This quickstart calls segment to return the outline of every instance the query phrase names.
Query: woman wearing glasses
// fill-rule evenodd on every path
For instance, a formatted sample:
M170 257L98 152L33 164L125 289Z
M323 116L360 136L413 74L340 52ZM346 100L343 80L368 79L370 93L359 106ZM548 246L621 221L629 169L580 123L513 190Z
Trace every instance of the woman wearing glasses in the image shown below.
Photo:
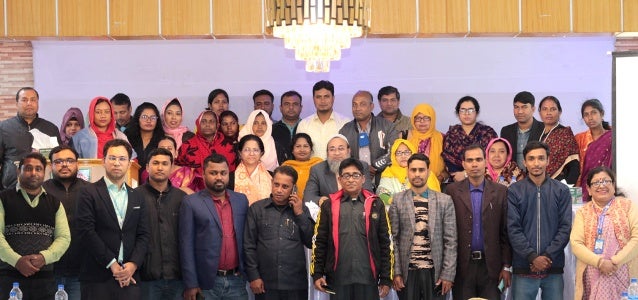
M69 143L78 153L78 158L103 158L102 149L107 142L114 139L121 139L128 142L127 136L116 128L114 115L112 106L108 98L102 97L96 97L91 102L89 108L89 126L79 131L74 135ZM135 158L136 155L134 151L132 158Z
M484 150L491 139L499 137L492 127L477 122L477 118L480 111L480 106L478 102L474 97L468 96L464 96L458 100L455 108L455 112L461 123L450 127L445 137L442 155L448 172L452 181L462 181L465 177L465 173L462 164L462 154L467 146L474 144L479 144Z
M242 137L237 145L238 153L240 158L240 162L232 176L234 179L234 191L245 194L249 201L249 205L261 199L268 198L271 192L272 178L270 173L262 162L262 159L265 151L262 139L256 135L249 134Z
M433 107L428 104L418 104L412 111L411 119L412 129L408 131L408 135L407 140L417 149L412 153L421 153L426 155L430 160L430 164L429 169L433 178L428 178L428 186L432 189L440 192L440 184L447 176L442 156L443 142L444 138L443 134L436 129L436 113Z
M279 164L287 159L286 151L288 150L282 148L272 137L272 127L273 123L268 114L268 113L263 110L258 109L251 112L246 123L240 131L239 136L240 140L244 136L250 134L258 136L262 141L265 147L265 151L262 155L261 161L268 171L273 171Z
M397 139L392 146L391 151L391 165L382 172L380 182L377 188L377 194L389 209L390 200L394 194L399 193L411 187L407 178L407 171L408 160L412 154L417 153L417 149L410 141L403 139ZM428 188L433 190L440 191L440 184L435 176L429 176L427 182Z
M631 279L638 276L637 260L638 252L638 209L632 200L626 198L616 190L616 182L614 172L606 166L593 168L586 177L587 187L592 200L586 204L576 213L571 233L570 240L572 250L577 259L576 274L575 299L619 299L623 291L627 291Z
M157 148L160 139L164 137L165 133L163 128L158 108L153 103L145 102L136 108L133 116L132 123L127 129L125 133L134 151L139 154L138 161L141 167L140 172L145 169L147 156L151 151Z

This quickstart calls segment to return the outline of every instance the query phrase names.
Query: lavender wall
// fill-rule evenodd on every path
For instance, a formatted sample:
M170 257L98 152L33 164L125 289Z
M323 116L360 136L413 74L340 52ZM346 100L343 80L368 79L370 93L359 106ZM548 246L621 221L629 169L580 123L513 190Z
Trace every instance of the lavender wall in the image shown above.
M102 95L109 97L118 92L125 92L134 99L134 105L148 100L161 106L167 98L179 97L185 105L186 123L191 128L198 113L205 105L208 93L215 88L225 88L231 96L231 107L244 121L252 108L252 92L264 88L270 89L277 98L285 91L295 89L304 96L303 117L311 114L314 108L311 97L313 83L324 78L336 84L336 110L350 116L350 97L358 90L370 90L375 94L383 85L394 85L401 90L403 112L409 114L416 103L429 101L437 110L438 128L445 133L448 126L458 121L453 113L456 100L465 95L475 96L482 104L479 118L499 131L502 126L513 122L511 103L514 94L522 90L530 90L539 99L546 95L555 95L561 100L563 108L562 122L578 132L586 128L580 117L580 103L589 98L599 98L611 113L611 55L614 45L614 37L560 37L556 38L470 38L428 39L362 39L353 41L352 49L343 51L342 61L332 63L332 71L327 74L305 73L303 62L294 61L294 52L284 49L282 40L187 40L165 41L34 41L34 67L35 85L41 96L41 115L57 124L69 106L78 106L86 113L89 101L95 96ZM277 108L274 117L281 118Z

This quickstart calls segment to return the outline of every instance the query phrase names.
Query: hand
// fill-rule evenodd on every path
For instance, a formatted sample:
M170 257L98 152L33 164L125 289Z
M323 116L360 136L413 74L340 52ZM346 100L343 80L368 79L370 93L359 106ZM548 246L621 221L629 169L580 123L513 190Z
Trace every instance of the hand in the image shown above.
M451 176L453 177L453 181L456 182L461 181L465 179L465 173L462 171L457 171L459 172L452 173Z
M260 294L265 293L264 284L263 279L262 281L261 277L250 282L250 287L251 289L254 294Z
M323 196L319 198L319 205L321 208L322 203L330 198L326 197L328 196Z
M303 212L303 201L298 197L297 193L292 193L289 197L289 204L292 208L293 209L293 213L297 216L302 214Z
M601 274L607 275L611 275L615 272L617 271L617 266L612 263L611 260L606 259L602 259L600 265L599 269Z
M393 288L398 292L402 290L405 287L403 279L401 275L398 275L394 277L393 284Z
M28 277L33 275L40 270L40 269L36 267L32 264L30 260L31 256L21 256L16 263L15 267L23 276Z
M184 290L183 295L184 300L196 300L197 294L201 292L201 289L199 288L189 288Z
M327 285L325 278L324 279L323 277L316 280L315 279L314 285L315 289L325 293L325 288L324 290L323 286Z
M500 275L499 273L499 278L498 282L500 283L501 280L503 280L505 285L504 284L504 288L508 288L511 284L511 274L509 271L501 270Z
M35 254L30 256L30 261L33 266L39 269L43 267L46 264L44 256L41 254Z
M371 178L374 178L377 171L377 169L370 165L369 168L369 170Z
M544 256L540 256L536 257L533 261L530 267L532 272L541 272L551 267L552 262L548 257Z
M132 283L136 285L136 281L133 279L133 275L138 267L132 262L128 262L121 266L121 268L114 273L113 274L116 280L120 283L120 287L124 287L127 286Z
M442 288L441 291L442 295L444 295L448 293L451 290L453 283L450 281L439 279L436 283L435 285L439 285L442 284Z
M378 287L379 293L379 297L382 298L386 297L389 293L390 289L390 287L385 285L379 285Z

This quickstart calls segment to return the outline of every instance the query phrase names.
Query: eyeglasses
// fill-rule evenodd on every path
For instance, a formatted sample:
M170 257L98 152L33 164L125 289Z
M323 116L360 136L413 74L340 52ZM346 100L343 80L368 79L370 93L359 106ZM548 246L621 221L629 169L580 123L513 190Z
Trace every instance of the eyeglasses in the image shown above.
M141 115L140 118L141 119L145 121L149 120L152 121L157 121L158 119L159 118L155 115L150 116L148 115Z
M474 113L475 111L476 113L476 109L472 108L467 108L469 109L464 108L460 108L459 110L459 114L464 114L469 115Z
M348 149L345 147L330 147L329 149L328 147L328 152L344 152Z
M609 179L605 179L607 180L601 180L594 182L591 183L591 186L596 188L606 186L612 183L613 183L613 181Z
M107 156L106 158L109 162L114 163L117 161L121 163L123 163L129 160L129 158L127 157L122 156L116 157L118 156Z
M261 150L259 149L255 149L245 148L241 150L243 151L241 152L248 154L257 154L261 153Z
M407 150L405 151L396 151L395 154L397 156L409 156L413 153L411 151Z
M429 122L431 121L431 117L428 116L424 116L420 117L418 116L414 118L414 122L416 123L427 122L425 121Z
M68 158L66 159L57 159L52 161L53 164L58 166L66 164L67 165L73 164L77 162L77 160L72 158Z
M364 175L360 173L345 173L341 175L341 177L347 180L352 179L350 178L357 180L355 179L359 179Z

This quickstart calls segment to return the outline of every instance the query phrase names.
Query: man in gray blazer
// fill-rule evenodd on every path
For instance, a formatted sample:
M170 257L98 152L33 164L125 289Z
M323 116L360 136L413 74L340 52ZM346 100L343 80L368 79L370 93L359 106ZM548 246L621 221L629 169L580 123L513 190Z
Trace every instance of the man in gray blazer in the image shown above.
M337 178L339 165L345 159L350 157L350 147L347 138L340 134L336 134L329 139L327 147L327 160L311 167L309 178L306 185L303 198L304 202L314 202L320 206L323 201L328 199L329 195L342 189L338 184ZM364 173L365 181L362 188L374 192L374 189L369 171ZM365 170L369 170L369 164L362 162L364 166Z
M400 300L413 300L421 299L421 294L425 294L425 299L444 299L446 294L451 290L456 271L457 255L457 237L455 209L451 198L447 195L428 189L426 184L429 173L429 160L427 156L418 153L412 155L408 161L408 179L412 188L394 195L389 211L389 215L395 250L394 279L393 285L398 294Z

